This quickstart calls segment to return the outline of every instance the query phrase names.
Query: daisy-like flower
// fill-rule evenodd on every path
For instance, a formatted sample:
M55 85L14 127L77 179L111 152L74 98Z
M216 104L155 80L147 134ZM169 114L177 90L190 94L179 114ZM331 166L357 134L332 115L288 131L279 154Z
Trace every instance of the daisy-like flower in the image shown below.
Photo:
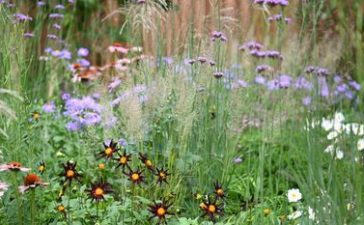
M127 154L125 150L123 154L116 153L120 156L114 160L117 160L119 164L118 164L116 168L122 167L123 172L124 171L126 166L130 171L130 167L128 163L131 161L131 154Z
M302 216L303 212L299 210L295 211L286 217L290 220L294 220L297 219Z
M62 165L64 170L59 176L64 177L64 183L65 185L67 181L70 186L72 182L75 178L78 181L80 181L81 175L77 172L75 168L76 168L77 162L71 162L69 161Z
M104 198L106 194L112 193L112 189L110 184L109 183L100 181L100 182L95 183L91 185L91 189L87 190L87 191L89 194L90 198L92 198L92 200L100 201L106 199Z
M168 169L160 168L162 169L156 168L156 172L155 174L158 178L157 182L158 182L160 186L161 186L164 181L167 185L168 183L167 179L170 174L169 172L168 174Z
M364 150L364 138L360 139L359 139L357 143L357 147L358 151L360 151Z
M26 172L30 171L30 168L26 168L21 166L23 165L19 162L18 162L12 161L14 162L8 162L10 163L0 165L0 171L17 171Z
M37 175L33 173L30 173L26 175L24 179L24 185L19 186L19 190L22 194L23 193L28 190L33 188L33 189L39 186L47 186L48 184L41 181L41 180Z
M38 168L38 172L41 174L43 174L46 169L45 163L43 161L39 163Z
M130 169L129 173L123 172L127 177L128 175L128 179L133 182L133 184L139 185L140 184L143 182L145 182L145 178L143 174L143 170L136 169L138 170L134 171L133 171Z
M171 215L173 214L168 211L172 203L168 203L164 200L163 199L160 203L154 202L154 204L149 205L149 207L148 211L152 213L152 216L148 219L151 220L154 218L158 218L158 223L160 224L164 223L167 224L166 221L166 217L167 215Z
M151 171L153 172L154 170L154 166L151 160L147 158L149 157L145 154L141 153L139 153L139 158L144 165Z
M127 49L124 45L123 47L123 44L117 42L112 45L108 47L108 49L111 53L118 52L123 54L127 54L128 52L128 47Z
M213 202L210 197L209 195L208 199L200 204L200 208L203 212L203 215L201 216L207 216L213 221L215 221L217 216L223 214L223 210L222 206L218 205L216 201L216 198Z
M112 140L107 144L104 142L103 144L104 148L105 149L97 154L101 157L103 157L107 159L111 159L114 153L118 151L119 149L117 147L117 142L113 142L113 140Z
M290 202L297 202L301 200L302 199L302 195L299 189L289 189L287 195L289 203Z
M217 198L224 198L226 197L225 192L221 184L217 181L214 184L214 192Z
M61 213L65 216L66 214L66 207L62 204L60 204L56 206L55 209L56 210Z

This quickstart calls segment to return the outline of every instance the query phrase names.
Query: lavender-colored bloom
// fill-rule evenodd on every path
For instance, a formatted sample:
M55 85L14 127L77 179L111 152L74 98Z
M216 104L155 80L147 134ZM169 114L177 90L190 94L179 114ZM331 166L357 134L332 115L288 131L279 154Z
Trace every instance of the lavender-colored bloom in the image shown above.
M53 101L48 103L47 103L43 105L42 110L47 113L51 113L55 111L56 107L54 102Z
M310 105L312 100L311 101L311 97L307 96L303 98L302 101L303 105L305 106L309 106Z
M162 59L165 64L169 65L173 64L174 60L172 57L163 57Z
M255 83L263 85L267 84L266 83L266 78L262 76L259 75L255 77Z
M236 164L239 164L243 162L241 161L243 161L241 157L236 157L234 160L235 165Z
M34 33L28 32L26 34L25 32L23 36L26 38L30 38L34 37Z
M41 7L45 5L45 2L43 1L38 1L37 4L38 7Z
M53 24L52 27L57 30L61 30L61 25L57 24Z
M340 93L343 93L348 90L348 85L344 83L341 83L343 84L339 84L336 88L336 91Z
M73 132L76 131L77 131L81 129L81 127L80 123L73 121L69 122L66 124L66 129Z
M351 80L353 81L349 81L348 84L353 88L355 89L353 90L360 91L361 87L361 86L358 82Z
M77 56L83 57L87 57L89 54L89 50L86 48L79 48L77 54L79 55Z
M214 42L218 40L222 41L223 42L227 42L227 40L228 40L226 35L223 32L219 31L213 31L211 36L211 40Z
M288 75L282 74L284 75L280 75L277 80L278 80L279 86L281 88L287 88L291 85L292 79L292 77Z
M271 71L272 69L273 68L268 65L260 65L256 67L256 72L258 73L262 73L266 71Z
M57 40L58 39L57 35L53 34L49 34L48 33L47 38L53 40Z
M236 82L239 87L247 88L249 85L246 81L242 80L237 80L237 82Z
M128 143L127 142L125 139L121 138L122 139L119 139L118 143L122 146L124 147L127 146Z
M328 69L324 68L317 68L315 72L316 72L317 75L322 76L328 76L329 74L329 73Z
M280 52L276 51L266 51L265 54L268 58L277 59L281 59L283 58Z
M251 55L251 56L259 58L265 58L267 56L265 51L255 50L256 49L252 50L248 53Z
M355 95L354 94L351 90L347 90L345 93L345 97L350 100L352 100L353 99Z
M19 22L32 21L32 17L26 15L21 13L17 13L13 14L13 15L16 21L17 20Z
M187 64L192 65L197 61L194 59L190 59L188 58L184 60L184 64L189 65Z
M294 85L295 88L298 89L312 90L313 86L313 84L307 80L302 76L300 77L298 77Z
M72 53L69 51L65 49L61 51L61 54L60 58L64 59L69 60L72 58Z
M86 59L78 59L77 62L79 64L83 67L85 67L85 68L90 66L91 65L89 61Z
M63 101L64 100L65 101L70 99L71 97L71 96L69 93L65 92L64 92L61 97Z
M207 58L203 56L199 56L197 59L199 62L203 64L207 62L209 60Z
M64 15L59 13L51 13L50 15L49 13L49 18L54 19L63 19L64 17Z
M244 45L240 47L240 51L241 50L247 49L251 51L252 50L261 50L263 47L263 45L255 41L250 41L244 44Z
M209 60L209 65L211 66L215 66L216 64L217 63L213 60Z
M62 10L66 8L61 4L57 4L54 8L55 9L57 9Z
M45 48L44 52L49 54L53 52L53 49L49 47L48 47L46 48Z
M109 93L110 92L111 92L117 88L122 82L120 79L117 78L113 80L108 86Z
M320 89L320 95L323 97L328 97L330 93L328 85L325 77L318 77L318 81Z
M216 72L213 74L215 78L219 79L223 77L224 75L224 73L222 72Z
M106 121L103 122L103 125L107 128L111 128L115 127L116 124L118 120L117 117L113 116L109 116Z
M342 78L338 75L335 75L334 78L334 82L337 83L341 83L342 82Z
M99 114L92 112L86 112L83 117L84 118L80 118L81 124L88 126L97 124L101 122L101 116Z
M266 84L267 89L271 91L276 90L278 90L280 87L279 81L276 79L272 79L274 80L269 80Z

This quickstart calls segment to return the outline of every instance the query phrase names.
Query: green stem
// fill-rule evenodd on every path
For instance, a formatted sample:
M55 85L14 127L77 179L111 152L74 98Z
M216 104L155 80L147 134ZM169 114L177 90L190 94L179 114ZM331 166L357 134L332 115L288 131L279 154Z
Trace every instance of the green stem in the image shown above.
M29 224L33 225L37 224L35 222L35 216L34 218L36 209L35 204L35 190L33 187L31 190L30 202L31 218L31 223Z

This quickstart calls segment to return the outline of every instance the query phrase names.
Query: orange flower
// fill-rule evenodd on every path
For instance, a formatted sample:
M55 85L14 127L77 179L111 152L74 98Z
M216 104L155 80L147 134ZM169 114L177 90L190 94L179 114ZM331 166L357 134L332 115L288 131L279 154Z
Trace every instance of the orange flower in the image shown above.
M29 189L32 188L36 188L38 186L47 186L48 184L41 181L41 180L37 175L33 173L30 173L26 175L24 179L24 185L19 186L19 191L23 193Z

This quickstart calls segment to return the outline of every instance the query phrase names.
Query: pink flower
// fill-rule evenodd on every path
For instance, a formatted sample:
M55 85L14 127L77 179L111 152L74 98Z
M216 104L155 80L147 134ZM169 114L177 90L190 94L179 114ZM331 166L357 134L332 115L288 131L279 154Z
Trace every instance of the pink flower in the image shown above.
M0 171L9 171L7 170L15 171L19 171L26 172L30 171L30 168L28 168L22 167L22 164L18 162L14 162L16 161L12 162L8 162L10 163L0 165Z
M35 188L39 186L47 186L48 184L41 181L41 180L37 175L33 173L29 173L24 179L24 185L19 186L19 190L22 194L23 193L31 188Z

